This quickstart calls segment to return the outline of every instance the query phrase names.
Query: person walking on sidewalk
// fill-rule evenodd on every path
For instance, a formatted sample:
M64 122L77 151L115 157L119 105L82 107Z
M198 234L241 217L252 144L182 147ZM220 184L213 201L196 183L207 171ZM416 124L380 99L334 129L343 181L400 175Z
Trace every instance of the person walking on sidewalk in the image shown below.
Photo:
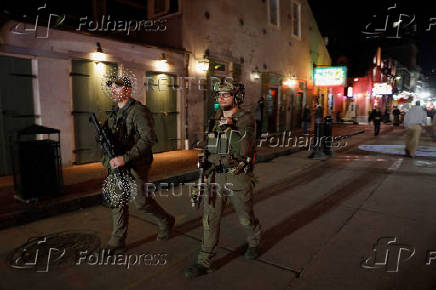
M127 77L118 77L107 82L106 84L111 87L113 101L117 103L108 115L108 119L104 124L105 129L116 146L118 156L110 160L104 156L102 161L103 165L109 168L109 173L113 169L120 167L126 167L135 179L137 190L137 195L134 201L135 206L153 222L158 226L158 231L157 240L168 240L169 233L175 222L175 218L167 213L148 193L144 192L144 186L148 179L148 175L153 159L152 146L157 143L157 137L155 133L153 121L151 113L146 107L131 97L132 87L131 80ZM105 248L117 252L121 252L125 250L125 243L127 235L129 211L127 203L126 204L112 208L113 226L113 230L112 235Z
M258 101L255 110L256 129L256 138L259 139L261 138L262 130L263 115L264 105L264 100L263 96L261 96Z
M216 84L214 88L220 107L216 114L213 128L207 133L207 151L209 155L208 159L210 166L206 173L208 186L208 194L203 197L203 237L200 251L194 263L183 271L187 278L193 278L211 272L211 263L216 251L216 247L219 240L220 224L223 211L228 200L232 203L240 223L247 235L248 246L244 254L245 258L251 260L257 258L261 231L261 226L253 211L253 202L254 180L253 167L256 142L255 133L255 121L253 115L239 107L244 98L244 89L242 84L224 81ZM211 189L212 185L217 188L217 192Z
M400 115L401 113L397 106L394 106L394 109L392 113L393 115L393 126L399 126L400 122Z
M420 101L416 101L416 105L414 106L406 113L404 121L404 125L406 129L405 142L405 152L406 156L413 158L415 157L416 151L418 145L421 132L422 126L426 124L427 115L423 108L420 105Z
M316 107L314 115L315 120L315 124L318 124L322 122L323 116L323 108L319 103Z
M372 121L374 126L374 136L375 136L379 135L382 116L379 105L375 108L374 108L369 117L369 121Z
M308 104L306 104L303 111L302 122L303 134L307 134L308 132L308 127L310 126L311 120L311 111Z

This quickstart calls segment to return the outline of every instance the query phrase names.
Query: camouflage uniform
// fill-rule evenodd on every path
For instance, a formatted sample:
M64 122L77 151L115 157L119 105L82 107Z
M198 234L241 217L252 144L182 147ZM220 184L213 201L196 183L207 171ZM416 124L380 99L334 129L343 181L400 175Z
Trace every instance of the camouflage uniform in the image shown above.
M135 179L138 191L134 203L137 209L141 210L148 218L158 226L159 230L158 239L165 239L169 228L174 224L174 218L165 211L152 197L144 192L144 185L148 180L148 175L153 159L152 146L157 143L157 137L154 131L151 112L144 106L134 99L130 99L128 103L123 107L114 106L113 110L109 114L108 119L105 123L104 127L108 132L117 150L116 155L123 156L126 166ZM129 213L127 204L118 208L112 208L113 224L113 230L111 239L108 244L111 246L123 246L127 235L128 221ZM110 168L109 160L104 156L102 162L105 167Z
M253 158L254 156L256 142L255 129L255 121L252 115L248 112L240 109L233 115L233 126L225 128L216 124L211 132L208 133L207 144L207 150L209 153L208 161L212 163L212 168L208 174L208 183L216 183L217 187L215 195L210 190L203 200L203 238L200 253L198 254L197 263L208 269L210 268L211 259L215 254L215 249L219 239L220 223L223 211L228 200L232 203L239 220L247 235L247 240L249 247L258 247L260 240L261 226L255 217L253 209L253 192L255 184L252 165L246 173L234 174L228 171L237 166L240 161L249 157ZM217 120L221 118L223 113L220 108L215 116Z

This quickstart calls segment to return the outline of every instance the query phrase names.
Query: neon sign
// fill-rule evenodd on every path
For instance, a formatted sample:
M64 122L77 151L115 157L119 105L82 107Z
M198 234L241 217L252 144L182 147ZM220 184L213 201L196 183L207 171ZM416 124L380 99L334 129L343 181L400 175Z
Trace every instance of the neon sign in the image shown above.
M329 87L346 86L347 69L344 65L340 67L330 67L314 68L314 78L315 86L320 87Z

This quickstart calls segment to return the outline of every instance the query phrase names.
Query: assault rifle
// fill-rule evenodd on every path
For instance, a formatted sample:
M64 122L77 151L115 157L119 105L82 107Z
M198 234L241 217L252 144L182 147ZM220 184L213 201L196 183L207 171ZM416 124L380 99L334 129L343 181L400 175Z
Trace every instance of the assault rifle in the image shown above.
M104 155L110 160L116 157L115 148L107 134L106 130L102 127L98 121L98 120L93 112L88 120L93 124L97 132L96 140L100 145L102 149ZM124 196L129 196L130 192L129 184L130 174L125 167L120 167L112 169L115 176L117 183L117 185L122 192Z

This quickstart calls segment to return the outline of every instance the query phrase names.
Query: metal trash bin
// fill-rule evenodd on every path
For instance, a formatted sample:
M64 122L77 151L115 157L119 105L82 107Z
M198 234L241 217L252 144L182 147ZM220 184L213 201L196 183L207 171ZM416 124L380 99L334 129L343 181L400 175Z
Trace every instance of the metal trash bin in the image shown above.
M37 125L33 125L19 131L15 142L10 142L14 145L13 152L13 167L14 187L16 194L14 197L19 200L26 202L52 197L63 193L63 185L62 166L60 152L60 130ZM47 139L38 139L36 135L47 135ZM57 140L51 140L49 136L53 134L57 134Z

